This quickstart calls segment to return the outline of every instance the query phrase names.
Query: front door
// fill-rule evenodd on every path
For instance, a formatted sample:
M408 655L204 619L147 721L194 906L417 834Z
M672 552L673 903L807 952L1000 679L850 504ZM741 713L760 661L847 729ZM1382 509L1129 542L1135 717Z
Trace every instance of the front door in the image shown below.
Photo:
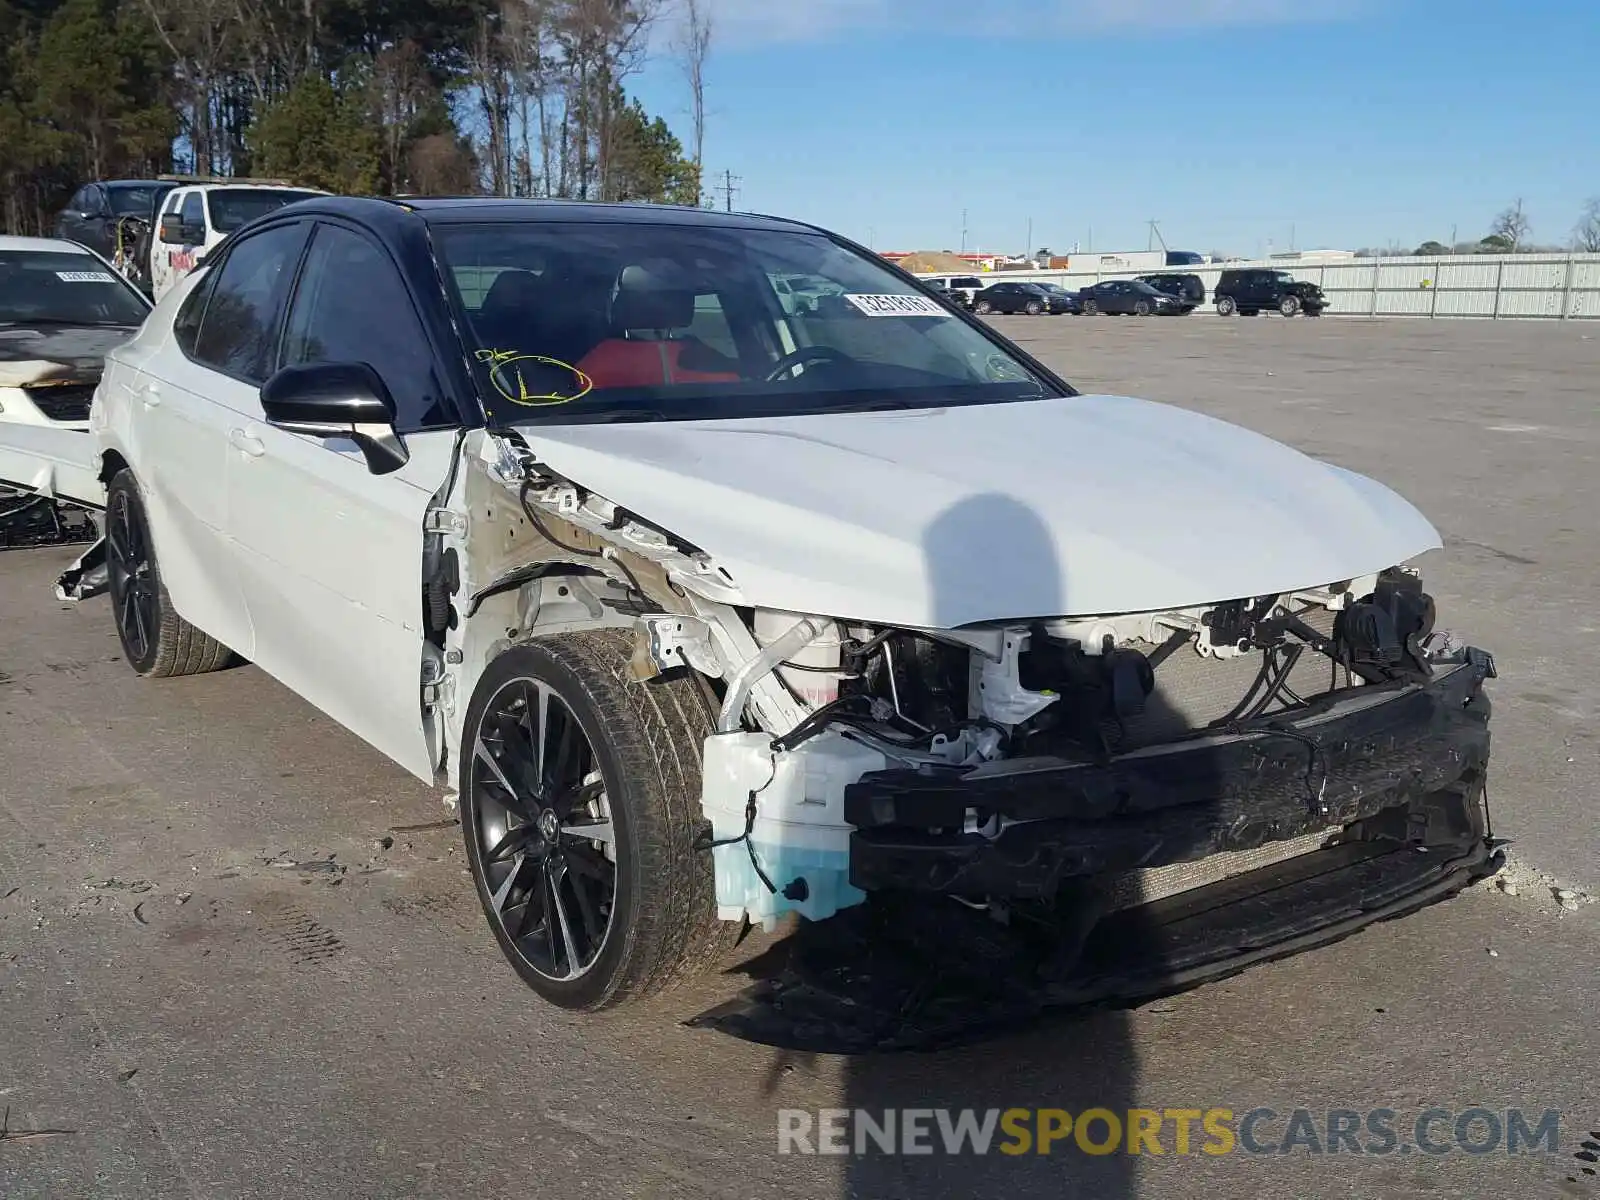
M383 378L397 404L397 422L411 460L392 475L372 475L354 442L292 434L265 423L255 390L234 395L227 479L229 529L238 543L240 574L256 636L256 663L419 777L432 781L435 759L423 722L420 691L423 641L422 558L425 513L450 471L456 443L429 341L400 272L383 248L352 228L321 223L313 236L288 313L280 366L323 361L367 363Z

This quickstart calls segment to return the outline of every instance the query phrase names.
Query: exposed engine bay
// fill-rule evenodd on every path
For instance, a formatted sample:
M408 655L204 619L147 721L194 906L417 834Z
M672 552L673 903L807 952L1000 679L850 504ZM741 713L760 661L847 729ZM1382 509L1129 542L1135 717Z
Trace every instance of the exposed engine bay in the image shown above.
M786 911L821 921L881 888L937 891L991 909L1048 901L1077 876L1127 867L1148 868L1315 835L1365 814L1342 802L1370 789L1342 782L1328 752L1292 722L1341 710L1367 691L1425 686L1441 668L1464 662L1462 648L1435 629L1435 608L1416 574L1400 568L1276 595L1227 598L1196 608L1086 617L1038 617L952 629L903 629L754 607L709 555L547 468L512 435L489 435L465 474L454 524L442 520L428 555L439 583L428 592L438 697L448 705L472 688L455 664L481 664L518 639L597 625L635 630L635 677L689 671L699 677L721 715L704 746L704 804L721 918L770 926ZM975 850L1007 846L1070 815L1042 794L1018 803L1019 780L1044 780L1041 793L1068 796L1095 772L1112 792L1154 809L1196 799L1175 793L1158 801L1124 780L1130 764L1155 763L1154 751L1250 744L1261 733L1273 748L1250 769L1259 775L1293 774L1312 802L1306 820L1272 817L1248 833L1194 835L1185 846L1135 844L1103 861L1074 849L1041 867L1038 854L1012 869L970 869Z

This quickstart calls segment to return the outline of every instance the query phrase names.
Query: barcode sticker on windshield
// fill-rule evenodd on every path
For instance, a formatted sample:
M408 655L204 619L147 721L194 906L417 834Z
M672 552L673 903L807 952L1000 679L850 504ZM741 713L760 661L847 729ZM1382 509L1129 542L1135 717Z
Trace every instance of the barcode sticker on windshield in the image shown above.
M115 283L115 277L109 273L101 271L56 271L56 275L61 281L71 283Z
M949 317L951 313L936 301L925 297L893 294L846 294L844 298L865 315L876 317Z

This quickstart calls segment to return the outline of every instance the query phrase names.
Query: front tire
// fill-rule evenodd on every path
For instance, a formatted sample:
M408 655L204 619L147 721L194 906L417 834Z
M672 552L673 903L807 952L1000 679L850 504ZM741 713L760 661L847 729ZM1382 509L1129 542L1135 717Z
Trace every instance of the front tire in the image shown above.
M115 624L125 658L138 676L169 678L217 671L233 663L232 652L178 615L160 575L140 491L131 470L124 469L116 473L107 488L106 527L106 556L109 590Z
M980 315L989 315L994 311L991 302L987 300L981 300L976 303L974 311Z
M605 631L561 635L511 648L489 664L476 688L463 729L460 775L461 820L468 860L487 919L502 951L525 982L544 999L568 1009L599 1010L648 996L713 960L739 935L739 926L716 918L711 855L696 847L704 825L700 809L702 744L713 725L705 694L691 677L637 683L627 671L633 645L630 635Z
M1084 316L1093 316L1099 314L1099 308L1097 302L1092 300L1082 301L1081 311Z
M1038 301L1029 301L1025 307L1026 314L1032 316L1039 316L1043 311L1043 307Z
M1283 297L1280 301L1278 308L1283 317L1292 317L1299 313L1301 306L1299 299L1292 295Z
M1234 300L1229 296L1219 297L1216 301L1216 308L1218 315L1225 317L1234 315L1237 311L1237 306Z
M1136 303L1134 311L1136 316L1147 317L1151 314L1151 307L1148 301L1141 300Z

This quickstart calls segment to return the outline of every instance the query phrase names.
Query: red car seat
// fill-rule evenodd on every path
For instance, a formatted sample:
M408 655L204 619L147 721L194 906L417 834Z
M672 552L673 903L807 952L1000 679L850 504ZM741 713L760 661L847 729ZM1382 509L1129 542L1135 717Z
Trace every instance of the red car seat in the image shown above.
M671 336L693 325L696 295L685 289L622 287L611 304L613 335L596 345L576 366L593 381L595 389L663 386L678 383L739 381L740 373L725 369L733 364L694 336Z

